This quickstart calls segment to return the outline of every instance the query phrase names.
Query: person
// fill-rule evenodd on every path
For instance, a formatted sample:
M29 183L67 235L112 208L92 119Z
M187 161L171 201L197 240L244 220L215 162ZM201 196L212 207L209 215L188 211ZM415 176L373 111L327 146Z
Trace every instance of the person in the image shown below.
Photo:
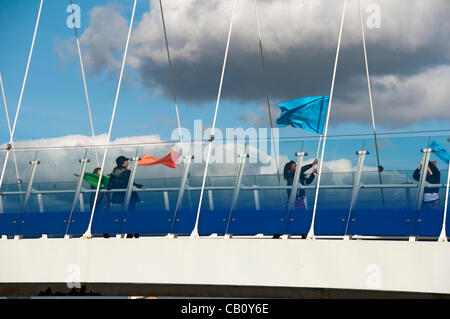
M116 160L117 165L113 170L110 176L107 187L108 190L115 189L127 189L130 177L131 172L128 168L128 163L129 159L124 156L119 156ZM125 198L126 192L112 192L111 203L117 203L123 205ZM136 191L132 191L128 209L130 211L135 211L136 205L140 200L138 193ZM147 189L142 185L137 183L133 183L133 185L140 189ZM127 234L127 238L132 238L133 234ZM134 234L134 237L138 238L140 236L138 234Z
M305 173L318 163L318 159L316 159L310 164L308 164L301 167L299 180L302 185L310 185L313 181L318 170L314 168L312 172L308 177ZM295 172L297 164L292 160L285 165L283 174L284 178L287 182L288 187L293 185ZM299 210L306 210L306 201L305 190L301 188L297 190L295 201L295 205L294 209ZM288 200L288 204L291 193L291 189L287 189Z
M425 210L429 210L440 209L440 205L439 188L437 187L425 187L424 190L423 200L422 207ZM426 182L430 184L440 184L440 172L437 167L436 161L430 161L428 166L426 178ZM420 174L422 167L423 163L421 162L418 168L414 172L413 177L416 181L420 181Z
M302 185L308 185L312 183L318 170L314 168L311 174L307 178L305 172L309 170L319 162L316 158L311 164L308 164L301 167L299 180ZM290 162L286 163L284 167L283 176L286 181L288 186L292 186L294 180L297 163L291 160ZM298 189L295 200L294 209L299 210L306 210L306 198L304 189ZM291 189L288 189L287 192L288 197L287 202L288 206L291 192ZM282 234L274 234L273 237L275 239L279 239ZM302 235L302 238L306 238L306 235Z
M99 192L96 207L97 210L110 210L109 200L108 195L108 193L104 192ZM95 192L92 192L90 196L90 206L92 212L93 205L95 200ZM93 170L94 175L95 174L101 174L101 169L102 168L98 167ZM92 185L90 185L91 190L92 189L96 189L96 187Z

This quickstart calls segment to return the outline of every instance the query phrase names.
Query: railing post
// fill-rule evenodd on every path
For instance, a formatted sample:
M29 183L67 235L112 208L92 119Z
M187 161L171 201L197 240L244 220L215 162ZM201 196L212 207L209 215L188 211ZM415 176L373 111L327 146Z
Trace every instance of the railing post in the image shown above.
M347 235L348 228L351 217L351 213L356 203L359 193L361 185L360 181L361 179L362 172L364 165L365 156L371 153L365 150L360 150L362 151L357 151L355 154L359 156L357 170L355 175L354 176L354 180L353 184L351 201L348 215L347 219L345 232L344 235Z
M367 151L364 150L358 151L355 154L359 156L357 170L356 174L354 177L354 181L353 185L351 203L350 208L350 212L351 212L356 203L361 185L360 181L361 179L362 171L364 166L365 156L371 154Z
M39 209L39 212L42 213L44 212L44 207L43 203L42 194L39 193L35 196L37 196L38 205Z
M247 153L243 153L243 154L239 156L241 157L241 161L239 169L234 188L233 193L232 201L227 222L226 230L225 231L225 236L226 234L227 236L229 227L232 214L237 202L241 186L243 174L245 168L246 160L249 156L249 154Z
M170 211L170 206L168 193L167 191L163 191L163 195L165 207L165 211Z
M126 193L123 206L124 211L128 211L130 201L132 194L132 190L134 183L135 177L139 159L140 158L136 157L132 159L134 163L134 164L131 171L130 177L129 179Z
M78 202L80 198L80 194L85 173L87 163L91 161L90 160L86 158L86 152L84 158L79 160L80 164L81 162L81 167L79 176L76 188L75 196L74 197L72 206L71 211L72 212L75 210L77 203ZM80 205L80 210L82 211L81 207Z
M260 204L259 195L259 191L256 189L253 190L255 206L255 210L258 211L260 210Z
M424 153L424 157L422 165L420 178L419 181L417 190L417 194L415 206L417 211L421 210L424 191L429 162L431 153L433 150L429 148L427 149L422 149L421 152Z
M29 183L28 184L23 207L23 212L26 212L28 204L32 190L33 184L34 179L38 163L39 165L41 161L35 160L31 161L30 160L29 164L32 165Z
M84 194L80 192L79 198L80 212L85 212L84 199Z
M176 215L180 208L181 207L184 196L185 190L186 187L189 174L190 168L191 163L194 158L193 156L186 156L185 158L184 156L185 164L184 171L181 182L178 196L174 214Z
M291 192L288 203L288 208L287 206L288 213L287 215L288 217L291 211L294 207L294 205L296 197L299 187L301 187L299 180L302 165L304 158L305 157L309 155L305 152L300 152L295 154L298 157L297 162L296 169L294 174L294 178L292 186Z
M174 224L176 220L177 214L181 207L183 201L185 190L187 183L190 169L191 163L194 158L194 156L185 156L184 159L185 167L184 165L184 170L180 186L180 188L174 213L173 219L172 220L171 233L173 232Z
M208 195L209 207L210 211L214 211L215 210L214 205L213 195L212 190L209 190L207 191Z

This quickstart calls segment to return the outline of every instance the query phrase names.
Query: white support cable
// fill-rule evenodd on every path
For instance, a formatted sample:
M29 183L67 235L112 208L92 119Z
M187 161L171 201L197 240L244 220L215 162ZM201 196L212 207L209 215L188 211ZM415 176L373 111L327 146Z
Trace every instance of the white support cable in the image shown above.
M8 161L9 156L13 141L17 122L19 113L20 112L23 95L27 79L33 51L37 32L39 24L43 4L43 0L41 0L38 13L34 31L31 47L29 53L26 69L21 89L18 104L12 129L11 131L9 144L5 158L0 178L0 188L1 188L3 181Z
M323 162L327 136L328 127L333 97L335 81L341 43L346 10L348 0L344 0L344 4L339 35L336 55L334 67L330 94L329 105L327 110L327 114L325 124L323 136L323 140L321 154L319 164L318 176L316 188L314 204L311 224L310 229L307 236L307 239L314 239L314 225L317 207L320 184L322 172Z
M191 238L199 238L198 230L198 226L200 213L201 209L208 168L211 153L212 145L214 138L214 133L221 94L224 76L228 54L229 47L232 29L234 19L237 0L234 0L233 7L227 41L224 59L222 71L220 81L217 99L216 103L214 116L210 139L209 141L207 157L205 167L200 194L200 196L194 228L191 234Z
M9 133L11 138L12 133L10 121L8 108L7 105L6 98L3 81L1 73L0 74L0 83L3 100L8 127ZM22 191L21 188L21 180L19 174L16 155L14 149L12 149L14 160L17 183L19 188L20 193ZM20 199L23 205L23 201L22 194L20 194Z
M277 176L279 185L281 185L279 158L276 146L274 134L274 130L273 121L270 102L269 93L269 89L266 71L265 69L264 54L262 43L262 40L260 28L259 17L257 8L257 4L256 0L254 0L254 6L256 22L258 38L260 53L261 60L261 64L263 75L265 91L266 96L267 108L269 117L271 133L271 140L275 157L277 170ZM281 208L283 205L282 200L281 189L280 191L280 196Z
M447 242L446 227L446 222L448 206L449 197L450 179L450 163L449 161L448 172L446 190L446 194L444 206L444 211L443 222L441 232L438 241L443 242Z
M87 105L90 124L93 141L95 144L95 134L93 122L91 109L87 86L85 73L83 61L80 46L79 38L76 23L74 23L74 29L76 41L77 48L79 59L82 76L84 89L86 100ZM72 0L70 0L70 4L72 13L73 20L74 18L75 20ZM97 166L99 166L99 160L98 156L97 149L95 149L95 154L96 158Z
M164 35L169 66L172 89L177 119L179 134L180 141L182 144L183 140L182 135L181 124L177 99L175 85L174 75L173 68L171 60L169 47L167 33L163 9L162 0L159 0L161 16L162 20Z
M121 86L124 69L128 50L132 28L134 19L137 0L134 0L133 8L129 28L127 39L120 72L119 80L116 92L112 114L110 122L105 150L103 156L101 167L101 171L99 181L96 190L95 196L88 227L83 236L83 238L92 238L91 229L99 192L100 187L103 174L102 173L104 169L105 163L113 125L116 111L117 107L117 104Z
M358 0L359 12L362 38L364 55L367 82L369 98L371 115L372 124L373 132L377 163L377 167L379 179L380 184L382 184L381 169L379 154L378 144L377 139L375 119L373 103L371 85L369 69L367 53L365 33L362 8L360 0ZM384 190L381 187L381 192L383 208L385 206Z

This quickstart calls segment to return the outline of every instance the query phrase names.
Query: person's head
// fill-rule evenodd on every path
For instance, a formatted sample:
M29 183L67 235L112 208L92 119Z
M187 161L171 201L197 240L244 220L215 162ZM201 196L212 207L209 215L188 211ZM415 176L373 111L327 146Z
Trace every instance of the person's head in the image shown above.
M93 173L98 174L100 174L101 170L101 169L102 168L98 167L94 169L93 172Z
M291 161L285 164L284 169L283 175L286 180L290 171L295 171L296 167L296 163L295 162L291 160Z
M117 166L121 167L125 167L125 169L128 165L128 161L129 159L123 156L119 156L116 160L116 162Z

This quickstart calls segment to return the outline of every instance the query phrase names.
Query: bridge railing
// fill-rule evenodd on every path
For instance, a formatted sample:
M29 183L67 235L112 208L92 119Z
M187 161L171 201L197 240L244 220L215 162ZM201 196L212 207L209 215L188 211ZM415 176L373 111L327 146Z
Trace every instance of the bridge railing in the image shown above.
M447 143L445 136L423 137L409 138L379 138L382 171L378 170L373 142L369 139L338 138L329 140L324 158L325 166L319 191L316 234L335 236L355 235L370 236L416 236L433 237L439 234L442 219L448 170L442 161L437 163L441 174L441 182L431 187L438 189L440 202L429 211L422 210L423 192L430 187L427 182L413 179L414 170L422 159L437 160L428 146L432 138L445 147ZM228 162L225 157L212 162L206 181L204 197L200 212L200 234L304 234L311 223L317 177L309 184L287 185L282 169L288 160L300 161L299 167L309 164L316 156L318 140L282 140L276 149L281 155L276 161L273 154L267 155L251 145L236 147ZM59 219L57 229L46 233L61 234L62 224L69 225L63 233L79 234L88 221L91 211L91 197L95 192L86 181L78 181L82 172L92 172L101 161L105 147L33 148L12 149L13 155L9 157L5 180L0 191L0 221L0 233L6 235L45 234L43 223L54 223L54 219ZM198 208L204 162L201 158L203 143L183 152L176 169L161 166L136 166L134 182L145 185L146 189L132 188L101 190L101 194L137 192L141 201L134 212L125 211L125 203L111 204L109 209L101 208L97 210L94 222L96 233L137 232L149 234L164 234L169 233L188 234L192 228ZM109 150L104 173L109 174L115 166L115 158L121 154L134 160L145 153L160 158L178 146L170 142L154 145L115 145ZM289 207L289 195L295 191L304 193L304 207ZM34 223L32 231L24 226L28 219ZM73 220L78 220L80 225L76 230L72 226ZM4 158L5 150L1 150L0 160ZM312 168L304 173L310 177ZM225 146L216 144L217 149Z

